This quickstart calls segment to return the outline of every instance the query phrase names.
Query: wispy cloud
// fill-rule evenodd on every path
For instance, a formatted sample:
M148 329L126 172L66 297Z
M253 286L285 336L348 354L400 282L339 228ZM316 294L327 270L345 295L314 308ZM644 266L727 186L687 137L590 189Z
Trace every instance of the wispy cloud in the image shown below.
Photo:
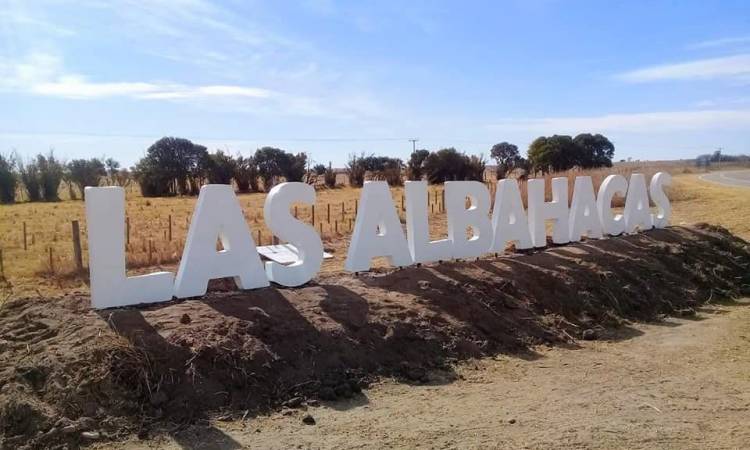
M620 74L616 78L629 82L638 83L669 80L701 80L724 79L750 83L750 54L739 54L726 57L704 59L672 64L658 65L639 69Z
M158 100L192 99L213 97L242 98L268 98L275 94L271 90L255 87L232 85L204 85L192 86L178 83L133 81L94 82L81 75L64 72L60 58L51 54L34 52L19 62L0 62L0 90L7 92L28 93L37 95L79 100L113 97L123 97Z
M690 49L705 49L730 46L741 44L750 44L750 35L747 36L742 36L722 38L704 41L692 44L687 47Z
M725 129L750 129L750 110L701 110L695 111L650 112L623 114L610 114L597 116L579 117L560 117L517 119L503 119L486 127L493 131L525 131L552 134L576 134L582 132L605 132L648 133Z

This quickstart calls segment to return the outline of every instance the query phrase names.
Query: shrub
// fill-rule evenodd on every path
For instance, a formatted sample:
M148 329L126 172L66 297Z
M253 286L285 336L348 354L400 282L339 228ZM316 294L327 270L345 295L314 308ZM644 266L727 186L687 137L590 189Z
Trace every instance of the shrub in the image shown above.
M362 187L365 179L365 175L367 170L364 163L365 157L363 153L359 158L356 154L350 154L345 170L347 174L350 186L355 187Z
M324 174L324 182L326 186L330 188L334 188L336 185L336 174L334 170L332 169L332 165L329 161L329 166L325 169Z
M483 180L486 163L482 156L468 156L463 153L459 152L454 148L446 148L430 154L424 161L423 168L429 182L435 184L448 181L474 180L479 181Z
M73 160L67 164L67 179L78 187L82 197L85 199L85 186L98 186L100 179L107 174L104 164L98 158L93 158L88 160L84 159L77 159ZM74 193L71 190L71 199L75 199Z
M59 201L59 188L64 175L64 166L54 156L51 150L47 156L39 154L37 157L37 165L39 173L39 181L42 198L46 201Z

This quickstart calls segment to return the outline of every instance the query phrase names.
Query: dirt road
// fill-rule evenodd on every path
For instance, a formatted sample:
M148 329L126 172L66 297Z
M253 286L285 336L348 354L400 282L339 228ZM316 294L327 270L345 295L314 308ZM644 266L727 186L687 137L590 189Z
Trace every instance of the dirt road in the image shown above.
M733 306L707 306L695 318L669 319L657 325L639 325L618 341L581 343L582 349L539 349L540 357L530 360L508 357L465 364L457 369L461 379L440 385L413 386L386 381L352 400L245 421L219 422L146 443L142 441L126 443L126 448L214 448L655 448L745 448L750 442L750 299ZM310 413L317 424L303 425L301 418Z
M738 170L734 171L728 171L714 172L699 176L702 180L709 181L732 187L750 187L750 170Z

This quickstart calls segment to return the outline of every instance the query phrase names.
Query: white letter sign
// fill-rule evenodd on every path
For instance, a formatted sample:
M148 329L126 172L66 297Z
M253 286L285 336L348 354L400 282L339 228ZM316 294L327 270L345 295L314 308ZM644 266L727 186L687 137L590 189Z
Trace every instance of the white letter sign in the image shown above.
M391 265L398 266L409 266L412 262L411 257L401 224L393 203L388 185L385 181L368 181L364 183L359 204L360 205L345 265L346 270L354 272L369 270L372 259L376 257L386 257Z
M215 184L202 186L190 226L184 251L175 282L175 296L179 298L201 296L206 293L208 281L215 278L233 277L239 289L250 289L268 286L269 284L250 232L234 192L232 186ZM223 250L217 251L217 239L221 241Z
M125 244L125 190L121 187L85 187L86 214L88 231L91 300L92 307L97 308L117 307L141 303L163 302L172 299L173 274L169 272L159 272L133 277L126 277Z

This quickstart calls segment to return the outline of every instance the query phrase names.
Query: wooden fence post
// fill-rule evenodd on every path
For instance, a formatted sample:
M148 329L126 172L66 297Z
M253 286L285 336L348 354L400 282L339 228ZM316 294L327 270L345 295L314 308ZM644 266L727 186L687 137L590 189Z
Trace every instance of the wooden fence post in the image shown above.
M401 210L404 211L405 211L405 209L404 198L405 198L403 194L401 196Z
M341 220L344 221L345 219L345 203L343 200L341 203Z
M359 214L358 213L358 199L355 199L355 215Z
M327 206L327 223L330 223L330 203L328 203Z
M261 238L261 232L260 228L257 232L257 245L262 245Z
M25 220L23 223L23 247L26 252L27 249L27 226Z
M130 218L128 217L126 217L126 244L129 245L130 245Z
M298 217L298 206L295 205L294 210L294 216L296 220Z
M72 234L74 257L77 271L83 271L83 265L81 245L80 234L80 229L78 219L71 222L72 228Z
M315 224L315 204L311 205L311 209L312 225L314 228Z
M168 217L169 222L168 225L168 241L172 242L172 216L171 213Z

